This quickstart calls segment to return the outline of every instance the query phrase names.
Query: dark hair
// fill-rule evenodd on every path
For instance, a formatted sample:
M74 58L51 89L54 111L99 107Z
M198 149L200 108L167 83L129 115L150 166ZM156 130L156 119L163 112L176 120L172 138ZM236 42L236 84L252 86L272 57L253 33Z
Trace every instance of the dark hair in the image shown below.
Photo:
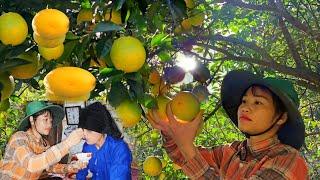
M81 128L94 131L100 133L106 133L106 134L115 138L122 138L122 134L118 128L115 122L107 108L99 102L96 102L92 104L83 109L81 109L80 114L79 123L78 127Z
M268 88L264 86L260 85L252 85L251 87L251 91L253 95L256 95L256 88L260 88L263 91L271 94L273 101L274 107L275 105L275 110L277 115L281 114L285 112L287 112L287 111L283 103L279 97ZM250 87L245 91L246 92Z
M45 109L43 110L42 110L30 116L29 118L32 116L34 120L35 121L36 121L37 117L41 115L46 113L47 111L52 117L52 113L49 109ZM27 131L30 127L31 129L31 124L28 118L28 122L27 120L28 124L26 129Z
M107 107L103 107L106 109L106 113L107 117L106 118L105 117L106 121L105 131L107 135L110 135L115 138L122 138L122 134L119 129L115 122L114 117L113 119L110 113L106 108Z

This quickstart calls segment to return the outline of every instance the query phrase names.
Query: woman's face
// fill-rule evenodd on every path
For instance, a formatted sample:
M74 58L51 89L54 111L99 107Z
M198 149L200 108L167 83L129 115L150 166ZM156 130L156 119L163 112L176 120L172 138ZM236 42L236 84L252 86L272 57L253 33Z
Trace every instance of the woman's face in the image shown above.
M103 134L93 131L85 129L84 130L84 137L87 143L87 144L94 145L92 144L97 144L101 139L103 136Z
M41 134L45 135L49 135L50 132L52 127L52 117L50 112L49 111L45 111L44 113L36 117L35 121L34 119L35 127L36 127L38 132Z
M272 96L271 92L258 86L254 86L254 90L253 87L250 87L242 98L242 102L239 106L237 116L238 114L238 126L241 131L250 134L254 134L262 132L271 126L275 122L278 117L276 114L275 107Z

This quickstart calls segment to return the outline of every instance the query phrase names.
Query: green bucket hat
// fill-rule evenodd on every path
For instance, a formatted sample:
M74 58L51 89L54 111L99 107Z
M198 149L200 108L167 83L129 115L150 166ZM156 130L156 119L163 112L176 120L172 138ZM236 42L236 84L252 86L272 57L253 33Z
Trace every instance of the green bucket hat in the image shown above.
M275 78L264 78L260 76L247 71L238 70L234 70L229 72L225 77L222 83L221 91L221 95L222 105L228 115L232 121L237 127L238 123L238 119L237 114L238 108L241 103L241 99L243 95L248 88L253 85L261 85L266 87L270 90L276 95L280 98L286 108L288 115L288 120L278 132L278 137L281 142L297 149L301 148L304 142L305 138L305 126L302 118L298 109L299 107L299 100L298 95L293 86L291 82L287 80Z
M64 112L63 108L57 105L53 105L45 102L43 101L33 101L29 103L28 103L26 107L26 115L25 117L20 124L18 130L21 131L26 131L30 125L29 118L31 116L40 111L45 110L50 110L50 113L51 111L53 117L52 126L55 126L61 122L64 117Z

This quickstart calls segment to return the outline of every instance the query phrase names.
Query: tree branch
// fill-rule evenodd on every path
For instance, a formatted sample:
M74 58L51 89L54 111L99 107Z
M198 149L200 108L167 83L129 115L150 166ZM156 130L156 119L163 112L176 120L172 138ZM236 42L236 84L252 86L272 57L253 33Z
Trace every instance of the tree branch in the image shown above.
M307 34L312 36L313 38L314 36L317 41L320 41L320 33L312 30L305 24L301 22L290 14L285 8L281 0L274 0L274 4L277 8L277 13L283 17L294 26Z
M205 39L211 39L211 41L223 41L228 42L233 44L242 45L257 52L265 59L269 61L273 61L273 58L262 48L258 46L254 43L252 42L248 42L242 39L232 37L228 36L224 36L217 34L216 35L208 36L201 36L197 38L202 40Z
M279 19L279 25L281 29L285 39L288 45L289 49L296 64L296 66L297 68L302 67L304 67L303 61L302 61L297 49L289 32L282 18L280 16Z
M318 41L320 41L320 33L316 31L310 30L307 25L304 24L290 14L284 7L281 1L279 0L269 0L269 4L261 5L256 5L248 3L245 3L239 0L226 0L226 3L231 5L249 9L261 11L268 11L273 12L278 16L284 17L286 21L287 21L298 29L309 35L313 37Z
M204 123L205 122L219 110L222 105L221 102L221 100L220 100L215 104L217 104L214 110L207 115L204 119Z
M300 79L304 79L306 81L296 81L299 83L305 87L306 87L314 91L320 91L320 75L317 74L308 69L300 68L297 69L295 68L288 67L274 61L272 62L265 61L263 60L250 57L238 56L236 56L232 54L225 49L217 47L211 45L203 44L198 43L198 45L205 46L207 46L214 50L218 51L224 54L231 60L242 62L254 63L263 66L276 70L282 73L296 77Z
M320 131L316 131L316 132L307 133L306 132L305 137L311 136L318 135L320 134Z
M226 4L231 4L229 5L237 6L249 9L261 11L273 11L277 10L275 8L271 6L266 4L264 5L256 5L242 2L241 0L225 0Z

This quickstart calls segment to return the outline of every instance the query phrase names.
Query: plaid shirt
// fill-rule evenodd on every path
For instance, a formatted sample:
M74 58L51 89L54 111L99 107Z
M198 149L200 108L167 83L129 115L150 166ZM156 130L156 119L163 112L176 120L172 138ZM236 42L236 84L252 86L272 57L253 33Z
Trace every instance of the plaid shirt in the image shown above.
M66 164L57 164L64 155L67 154L70 147L67 142L62 142L54 146L50 147L49 143L50 142L46 141L47 146L44 146L39 139L36 138L30 128L27 132L19 131L12 135L6 147L4 158L0 162L0 180L17 179L38 179L45 169L47 172L60 173L66 173Z
M307 166L305 161L298 151L290 146L281 143L276 136L272 138L265 140L255 144L251 144L248 140L241 142L235 142L230 145L226 145L209 149L200 147L197 149L195 157L187 161L185 161L183 156L174 142L171 138L164 136L164 145L163 145L171 159L176 163L181 166L186 175L192 179L231 179L235 180L242 179L261 179L276 180L280 179L301 180L309 179Z

